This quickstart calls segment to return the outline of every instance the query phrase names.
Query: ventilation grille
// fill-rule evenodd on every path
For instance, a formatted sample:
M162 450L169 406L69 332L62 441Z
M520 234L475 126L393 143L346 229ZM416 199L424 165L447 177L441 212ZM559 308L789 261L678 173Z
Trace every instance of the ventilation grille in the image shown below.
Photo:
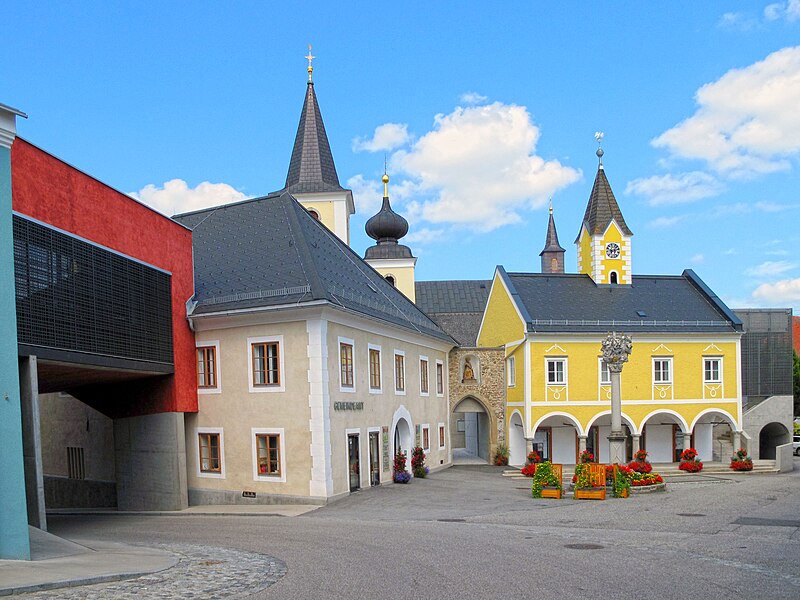
M173 363L171 308L171 278L169 274L14 214L14 261L18 340L22 344L169 364Z
M81 480L85 479L84 447L67 447L68 475L70 479L76 479Z

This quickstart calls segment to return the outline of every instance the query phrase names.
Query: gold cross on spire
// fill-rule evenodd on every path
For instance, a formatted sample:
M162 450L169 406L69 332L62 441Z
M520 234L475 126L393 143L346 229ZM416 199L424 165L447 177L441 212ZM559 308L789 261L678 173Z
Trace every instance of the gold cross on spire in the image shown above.
M312 47L311 43L308 46L308 55L304 57L308 60L308 65L307 69L309 78L308 81L312 83L312 75L313 69L312 62L315 57L311 54Z

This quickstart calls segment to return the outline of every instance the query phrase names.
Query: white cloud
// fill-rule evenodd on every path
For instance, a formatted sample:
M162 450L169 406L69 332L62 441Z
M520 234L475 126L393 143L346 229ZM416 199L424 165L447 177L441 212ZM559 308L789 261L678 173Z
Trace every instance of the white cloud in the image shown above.
M705 256L701 253L699 253L690 258L690 262L694 264L703 264L705 261Z
M482 104L486 102L488 98L487 97L476 92L464 92L460 97L460 102L470 105L475 105Z
M671 227L675 225L684 220L685 216L674 216L672 217L659 217L651 221L647 225L647 227L655 229L662 229Z
M415 230L411 230L407 236L403 238L402 242L406 244L418 244L423 245L444 239L445 235L445 230L441 228L423 228Z
M366 138L358 137L352 140L352 150L355 152L365 151L370 152L391 151L409 142L411 138L408 132L408 125L397 123L385 123L375 128L372 138Z
M789 22L797 21L800 17L800 0L787 0L789 1L773 3L766 6L763 11L764 17L767 21L774 21L784 19Z
M648 198L648 203L652 206L692 202L698 200L718 195L723 189L723 185L714 177L706 173L698 171L692 171L676 175L670 174L641 178L628 182L625 190L625 194L634 194Z
M790 253L786 250L781 249L777 250L769 251L765 252L765 255L772 256L788 256Z
M749 268L744 271L746 275L760 278L777 276L786 272L794 269L797 265L788 261L766 261L754 267Z
M496 102L489 105L465 108L457 107L451 114L435 116L433 129L418 139L408 151L398 151L393 155L391 164L406 174L415 185L417 205L409 203L408 208L419 212L420 217L432 223L458 224L482 231L492 230L503 225L520 221L519 209L543 207L551 195L580 178L580 171L564 166L558 160L546 160L534 152L541 133L525 107Z
M760 201L755 204L755 206L759 211L771 213L781 212L798 208L798 204L783 204L771 202L764 201Z
M800 75L800 47L787 47L771 54L761 61L740 69L732 69L716 81L704 85L696 93L697 110L695 114L663 133L652 141L653 146L666 149L675 158L703 160L710 169L733 178L750 176L789 169L788 158L800 154Z
M800 302L800 278L780 280L774 283L766 283L757 287L752 294L754 298L767 304L776 305L788 305L794 303Z
M246 199L246 195L226 183L212 183L205 181L191 189L183 179L174 179L166 182L160 187L150 183L137 192L130 193L131 196L168 216L234 202Z
M730 29L740 31L749 31L758 25L758 21L750 16L740 12L728 12L723 14L718 23L718 26L724 29Z

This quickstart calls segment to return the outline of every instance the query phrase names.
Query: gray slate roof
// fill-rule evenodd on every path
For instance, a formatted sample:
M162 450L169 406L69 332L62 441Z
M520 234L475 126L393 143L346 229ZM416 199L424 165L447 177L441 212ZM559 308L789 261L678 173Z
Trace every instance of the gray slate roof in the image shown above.
M676 332L684 333L741 331L741 322L692 270L685 270L681 276L633 276L631 285L596 285L587 274L547 274L507 273L499 267L527 322L529 332L606 332L612 329L630 334L640 332Z
M195 272L195 305L192 316L227 310L297 304L320 301L448 342L450 338L409 300L369 266L342 241L314 218L289 193L276 193L268 196L175 216L174 219L192 229Z
M293 193L305 193L343 191L339 181L322 117L312 82L308 82L305 99L293 149L284 190Z
M625 222L602 165L599 166L593 186L583 220L582 225L585 225L590 235L603 234L613 219L627 236L633 235ZM575 240L576 244L580 237L580 230Z
M564 248L560 246L552 210L551 206L549 217L548 227L546 237L545 245L544 249L540 252L540 256L547 252L565 252Z
M477 336L491 286L491 281L481 280L453 280L449 281L420 281L415 283L416 305L434 320L445 331L462 346L475 346Z

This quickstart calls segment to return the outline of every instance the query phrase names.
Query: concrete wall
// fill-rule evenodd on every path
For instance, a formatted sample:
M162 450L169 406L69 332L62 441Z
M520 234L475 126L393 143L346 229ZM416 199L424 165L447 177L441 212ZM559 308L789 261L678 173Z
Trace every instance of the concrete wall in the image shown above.
M749 450L751 457L755 460L760 459L759 441L762 428L771 423L779 423L785 426L790 435L788 442L791 441L791 433L793 429L793 396L771 396L743 414L743 428L750 438Z
M0 358L0 437L3 441L3 450L0 454L0 472L3 476L0 491L0 559L30 559L22 438L22 429L17 346L15 286L13 268L13 253L10 145L15 131L15 115L0 109L0 268Z
M157 414L115 419L114 424L115 466L117 477L117 500L119 510L181 510L188 506L184 413L161 413Z
M45 502L48 509L67 508L112 508L117 506L116 481L77 480L66 477L44 475L44 492Z
M793 443L789 443L776 447L776 466L779 472L784 473L793 471L794 467L793 458Z

